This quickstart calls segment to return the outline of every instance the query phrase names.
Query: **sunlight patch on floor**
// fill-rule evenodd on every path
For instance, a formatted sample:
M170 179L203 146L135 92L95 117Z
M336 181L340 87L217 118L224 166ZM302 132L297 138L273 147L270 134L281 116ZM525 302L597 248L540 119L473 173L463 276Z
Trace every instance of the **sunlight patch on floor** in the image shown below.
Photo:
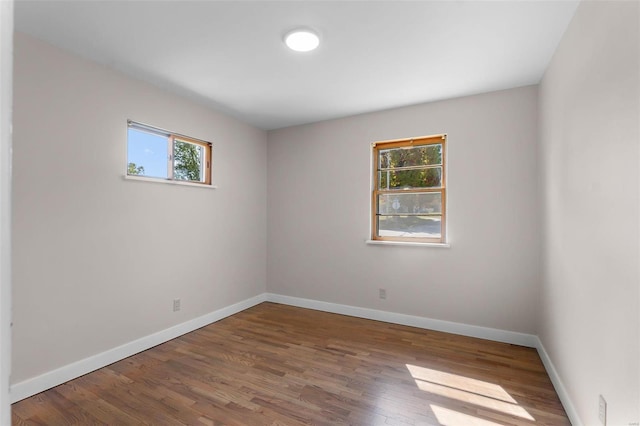
M477 394L515 404L516 402L509 393L504 390L501 386L491 383L458 375L409 364L405 364L414 379L443 385L471 393Z
M524 408L518 405L511 395L500 386L492 383L414 365L405 364L414 379L417 386L420 390L492 410L530 420L535 420Z
M443 426L458 426L462 425L469 426L503 426L502 424L483 419L435 405L429 404L438 421Z

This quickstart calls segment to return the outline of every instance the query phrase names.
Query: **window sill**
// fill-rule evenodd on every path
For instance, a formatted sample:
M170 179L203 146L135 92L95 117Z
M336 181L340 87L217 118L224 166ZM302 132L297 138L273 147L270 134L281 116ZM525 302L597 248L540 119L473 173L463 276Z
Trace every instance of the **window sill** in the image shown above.
M209 189L217 189L217 186L213 185L201 184L189 182L176 181L172 180L157 178L144 177L140 176L134 176L126 175L122 177L126 180L129 180L147 182L176 185L187 186Z
M418 242L396 241L392 241L370 240L371 239L364 241L369 245L385 245L408 246L429 247L446 248L450 248L450 243L432 243Z

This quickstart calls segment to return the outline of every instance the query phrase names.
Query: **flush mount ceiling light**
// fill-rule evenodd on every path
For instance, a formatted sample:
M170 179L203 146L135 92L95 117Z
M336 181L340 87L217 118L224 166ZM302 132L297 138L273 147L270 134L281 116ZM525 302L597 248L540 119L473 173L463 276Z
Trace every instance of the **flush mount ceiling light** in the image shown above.
M284 38L285 44L291 49L298 52L306 52L311 51L317 48L320 42L319 37L315 32L309 29L296 29L287 33Z

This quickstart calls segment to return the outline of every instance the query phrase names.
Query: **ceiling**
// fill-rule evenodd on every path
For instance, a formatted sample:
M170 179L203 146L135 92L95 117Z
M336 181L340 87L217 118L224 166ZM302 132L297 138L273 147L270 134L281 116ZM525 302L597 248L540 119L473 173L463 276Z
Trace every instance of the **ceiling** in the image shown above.
M15 5L15 29L217 109L262 129L273 129L413 104L533 84L539 82L578 4L569 0L547 1L243 1L50 1L18 0ZM321 46L313 52L299 53L288 50L281 39L286 32L300 26L311 27L320 33Z

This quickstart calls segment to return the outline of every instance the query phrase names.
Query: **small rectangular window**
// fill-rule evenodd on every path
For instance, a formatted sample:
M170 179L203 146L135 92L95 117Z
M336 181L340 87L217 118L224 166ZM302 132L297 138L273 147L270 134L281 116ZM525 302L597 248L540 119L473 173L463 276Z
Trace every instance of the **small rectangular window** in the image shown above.
M380 142L373 144L373 155L372 228L372 240L378 240L435 243L446 243L446 204L445 135Z
M131 121L128 121L128 141L127 176L138 176L175 181L181 181L211 185L211 155L212 147L211 143L202 141Z

